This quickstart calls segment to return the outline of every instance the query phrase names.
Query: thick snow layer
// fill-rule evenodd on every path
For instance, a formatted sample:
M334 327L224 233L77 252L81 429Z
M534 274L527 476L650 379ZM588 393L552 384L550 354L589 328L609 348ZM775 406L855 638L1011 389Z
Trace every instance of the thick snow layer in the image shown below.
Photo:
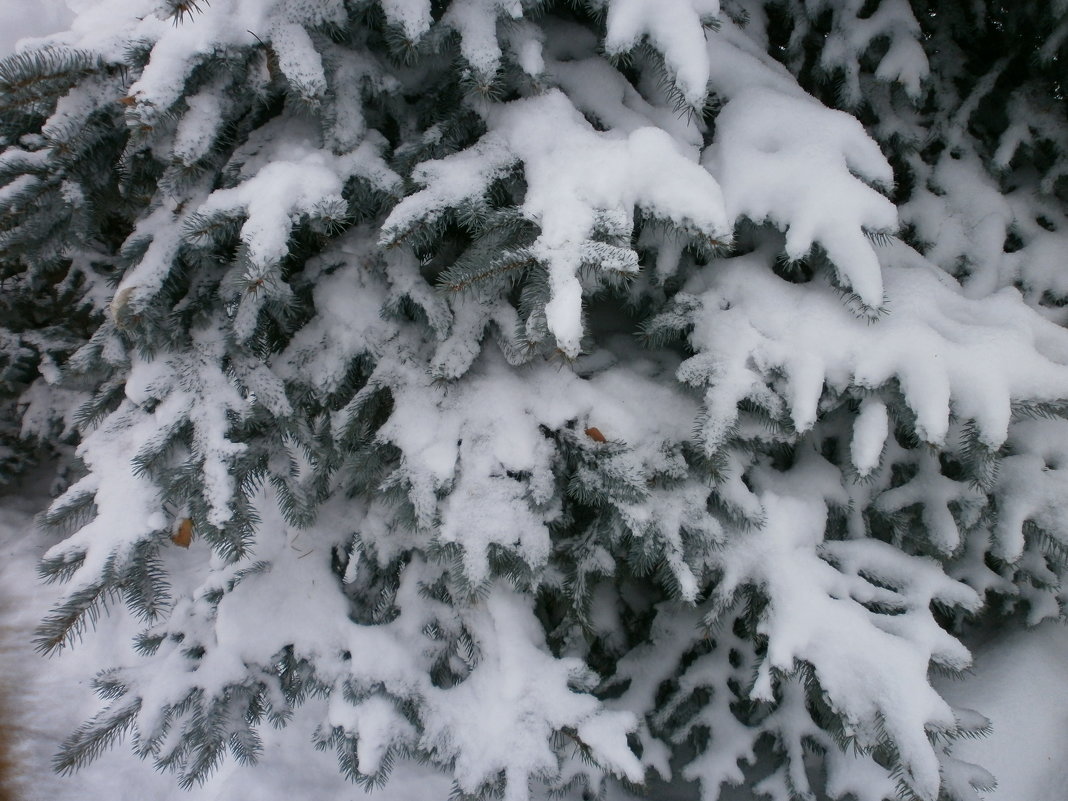
M1062 543L1068 542L1068 526L1065 521L1065 499L1068 495L1068 420L1024 420L1013 427L1009 443L1012 453L1003 460L995 489L998 506L998 520L995 531L999 548L998 553L1011 561L1017 560L1025 547L1024 526L1027 521L1031 521ZM1041 616L1053 610L1033 610Z
M242 165L242 183L235 187L215 190L197 210L204 215L246 215L246 220L241 229L241 237L248 250L248 260L256 272L278 262L287 254L289 236L295 222L303 215L314 216L332 202L345 207L342 191L346 180L357 175L366 179L375 187L389 191L400 180L385 164L379 152L382 144L379 139L369 138L353 151L340 156L319 147L317 131L307 123L290 121L269 127L269 133L261 130L265 146Z
M891 231L897 228L897 212L892 202L864 182L888 186L893 180L892 170L877 146L854 117L826 108L815 101L764 88L747 90L734 95L717 118L716 140L704 158L709 170L720 180L729 218L747 217L757 222L770 221L786 232L786 255L793 260L807 257L814 245L821 245L837 269L842 280L868 307L881 308L884 301L879 261L867 232Z
M583 380L547 365L533 365L520 375L508 368L500 356L488 351L472 369L465 386L441 388L427 375L399 368L390 382L396 385L394 414L378 434L402 450L406 468L414 483L412 493L417 512L429 520L439 519L441 540L463 544L466 571L480 581L488 573L488 547L513 543L533 567L543 566L551 549L545 524L556 514L555 507L535 509L527 493L539 505L552 497L551 465L554 454L540 427L556 430L575 419L597 427L611 440L627 443L635 452L618 457L618 466L641 476L662 465L661 444L683 440L698 409L688 396L624 368ZM682 525L677 508L654 520L665 529ZM476 406L495 409L495 415L472 418L465 411ZM649 509L635 503L634 516L655 514L655 497ZM452 491L439 501L438 490L449 485ZM512 480L514 474L530 474L528 481Z
M411 39L417 39L429 29L432 21L431 14L431 5L429 0L379 0L388 21L392 24L397 26Z
M706 440L717 444L735 419L737 402L766 393L766 375L780 369L786 378L776 402L785 404L797 430L806 431L814 424L824 386L840 392L852 385L873 391L895 380L916 418L916 431L926 442L943 443L949 431L951 410L959 419L975 421L981 441L995 449L1005 443L1014 400L1053 401L1068 395L1068 335L1020 303L1018 293L1010 288L980 300L966 298L957 286L919 260L901 244L884 250L884 275L888 314L873 323L854 315L830 286L796 285L778 278L767 266L767 254L737 257L694 279L686 290L701 296L704 307L690 340L701 353L682 365L679 378L698 385L708 382Z
M851 457L859 475L866 476L879 464L889 430L889 421L885 404L876 400L868 400L863 403L854 425L851 447Z
M13 755L20 769L16 784L24 801L183 799L190 801L232 801L236 799L359 798L364 794L339 775L333 753L312 751L304 740L319 719L341 722L353 715L366 738L360 745L368 759L381 759L382 745L371 730L394 706L370 699L359 708L324 700L309 700L286 729L261 728L265 751L260 765L251 769L229 761L191 794L178 789L173 776L160 776L121 747L107 753L90 768L72 778L51 775L47 765L60 740L96 710L88 685L97 666L132 660L131 641L142 625L119 610L100 621L99 631L76 650L46 661L32 652L29 642L33 628L56 597L56 588L37 584L34 567L49 539L36 533L30 514L44 502L39 497L27 503L5 498L0 510L0 568L5 603L0 608L0 666L7 677L5 707L20 734ZM640 780L642 770L626 745L625 732L636 725L631 713L603 710L591 695L555 690L583 677L581 660L555 659L539 646L542 635L527 598L499 588L466 623L485 648L471 678L451 691L427 688L426 746L457 752L457 781L471 790L496 770L528 770L534 762L550 770L555 760L543 737L529 737L530 726L575 726L603 764L632 780ZM272 625L249 630L249 622L274 606L278 583L260 585L244 584L221 612L216 632L220 642L234 641L230 656L260 661L284 640L321 642L332 627L308 628L309 619L344 620L344 611L323 609L321 592L290 598L284 608L272 612ZM280 579L309 589L328 583L321 563L297 539L287 538L273 556ZM406 762L377 799L404 801L430 796L447 797L452 780ZM410 681L413 666L390 660L405 649L387 646L388 633L350 642L353 656L376 670L386 683ZM226 664L205 664L198 675L204 687L225 679ZM526 775L515 774L511 797L525 798ZM404 728L390 725L389 739ZM478 742L457 740L460 731ZM200 558L193 549L187 554L195 563ZM190 577L198 567L186 565Z
M719 15L719 0L664 0L654 3L643 0L609 0L605 48L610 55L624 53L635 47L643 36L648 36L651 42L663 53L666 64L673 74L686 102L699 109L703 104L709 75L709 63L702 23Z
M766 524L758 531L732 539L724 546L722 579L715 592L726 598L747 581L761 586L770 603L758 630L768 638L767 654L759 664L751 697L768 700L773 698L772 670L792 671L797 659L810 665L825 692L828 703L849 722L850 733L861 746L874 746L880 730L890 736L911 769L905 780L920 798L936 798L940 781L939 760L924 730L955 729L954 713L926 681L930 661L958 670L968 667L970 657L965 648L938 625L930 611L930 603L976 611L981 600L970 588L945 576L938 562L908 556L884 543L873 540L823 542L828 502L842 491L836 471L813 454L803 458L788 474L765 470L755 476L766 512ZM864 604L883 604L898 611L894 616L874 612Z
M499 14L511 20L522 18L522 8L519 0L457 0L450 4L442 19L443 24L459 32L461 40L461 52L466 61L483 77L492 78L499 67L502 53L497 35L497 19Z
M564 93L554 89L540 96L494 106L483 111L489 131L475 146L440 160L423 163L414 171L414 179L427 187L398 203L383 226L385 241L393 240L418 223L436 220L447 208L480 201L490 183L519 161L528 185L522 212L542 230L531 251L547 268L551 298L545 310L549 328L565 355L578 356L582 334L582 286L579 276L584 244L591 238L599 218L607 215L628 221L636 208L648 215L721 241L729 239L730 231L718 183L697 164L697 152L680 147L666 132L650 125L608 134L594 130Z
M186 164L193 164L207 154L218 133L223 121L223 104L220 94L225 88L225 82L212 83L207 89L187 98L188 111L182 118L175 133L173 151L175 158Z
M181 98L185 81L204 58L234 46L247 46L268 40L276 51L280 71L303 98L313 102L326 87L323 63L306 30L321 24L343 24L345 19L341 5L331 0L310 0L293 4L270 0L239 0L229 3L197 3L196 24L173 24L164 5L152 0L81 0L70 31L48 37L49 42L91 50L119 63L127 43L135 39L152 45L151 61L128 91L136 103L132 111L144 124L153 124ZM405 27L414 31L422 26L419 4L382 2L389 17L392 6L405 16Z

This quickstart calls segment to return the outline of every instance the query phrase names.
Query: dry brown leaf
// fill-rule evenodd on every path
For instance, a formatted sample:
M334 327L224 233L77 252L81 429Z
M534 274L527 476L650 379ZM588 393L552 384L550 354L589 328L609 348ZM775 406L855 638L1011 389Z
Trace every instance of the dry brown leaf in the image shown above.
M594 427L585 428L585 434L594 441L600 443L604 443L608 441L598 428Z
M171 537L172 541L181 548L188 548L191 544L193 533L193 521L189 518L183 518L180 523L177 530Z

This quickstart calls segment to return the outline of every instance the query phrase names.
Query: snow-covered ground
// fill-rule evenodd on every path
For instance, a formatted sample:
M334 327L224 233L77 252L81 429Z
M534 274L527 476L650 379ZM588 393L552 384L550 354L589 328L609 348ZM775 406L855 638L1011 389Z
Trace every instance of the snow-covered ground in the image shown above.
M1068 798L1068 627L1058 623L1048 622L1031 630L1018 630L993 639L974 650L976 673L963 682L943 683L941 688L948 700L956 705L977 709L991 719L994 731L989 738L961 742L954 752L962 758L983 765L998 778L998 789L986 796L992 801L1063 801Z
M21 801L224 801L357 800L365 795L338 774L333 754L314 752L306 742L307 720L280 731L263 730L265 750L259 767L241 767L229 759L204 787L183 792L171 776L159 774L120 745L72 777L52 773L50 761L60 740L95 710L96 701L88 685L97 666L108 663L107 642L133 634L137 625L120 614L101 622L99 631L59 658L46 659L35 654L30 643L34 627L58 592L36 580L35 562L51 542L32 522L44 501L39 495L0 497L0 705L4 718L0 723L11 732L12 757L17 766L13 796ZM965 681L943 684L943 690L954 704L980 710L994 721L994 734L985 740L962 742L957 753L990 769L999 779L999 788L986 796L991 801L1065 801L1068 797L1068 702L1065 681L1068 670L1068 627L1048 623L1034 630L1017 632L992 640L976 649L976 673ZM385 789L371 796L377 801L422 801L449 797L449 782L439 775L414 766L402 766ZM656 791L657 801L697 799L696 788L677 786ZM322 713L313 703L301 711L309 717Z

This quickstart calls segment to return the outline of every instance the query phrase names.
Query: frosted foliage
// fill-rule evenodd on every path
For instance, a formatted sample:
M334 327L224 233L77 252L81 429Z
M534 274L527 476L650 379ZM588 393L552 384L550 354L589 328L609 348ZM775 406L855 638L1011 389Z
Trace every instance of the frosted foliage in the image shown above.
M953 271L959 263L963 263L970 275L964 283L970 294L982 296L1018 277L1011 268L1011 257L1003 252L1002 245L1015 217L1010 199L1001 193L991 178L975 170L976 158L964 160L947 160L938 165L931 175L930 188L936 191L918 193L902 210L903 220L912 224L919 240L930 245L927 256L948 271Z
M922 35L918 22L907 0L880 0L873 13L863 14L864 7L872 5L860 0L848 0L834 8L834 27L821 54L821 64L829 73L841 69L846 83L840 90L851 103L860 101L859 58L878 40L886 41L887 48L880 58L874 74L880 80L898 82L914 100L921 96L921 82L928 75L929 67L926 55L920 41ZM814 13L822 12L825 2L805 0Z
M885 404L879 401L868 401L863 403L854 425L851 447L852 462L861 476L867 476L879 463L889 431L888 413Z
M497 15L501 14L510 20L522 17L522 7L519 0L458 0L451 4L442 19L443 24L459 32L461 39L461 52L466 61L481 75L492 78L499 68L502 52L497 36Z
M446 393L434 389L429 378L380 366L380 380L394 388L397 407L391 421L383 427L380 436L398 447L403 455L411 502L421 526L435 525L442 541L463 544L465 572L476 582L487 578L490 545L515 546L532 568L545 566L551 549L546 525L560 513L553 502L552 451L538 427L557 428L570 419L591 420L607 435L625 442L644 443L629 466L643 480L663 465L658 445L685 435L686 423L696 411L687 399L634 375L617 375L587 382L549 369L536 369L532 383L516 380L497 357L472 368L466 389ZM676 537L680 523L668 517L650 519L650 537L660 530ZM476 403L489 403L497 413L487 420L465 418L464 411ZM616 389L635 382L642 387L641 404L615 396ZM663 501L670 508L686 496L682 487ZM437 498L447 486L451 490L440 503ZM690 568L680 562L678 568L686 576Z
M939 462L931 457L918 457L916 467L916 474L911 480L892 488L883 487L874 504L875 510L892 515L918 504L922 505L922 520L925 526L927 536L933 546L943 553L955 553L962 543L961 529L952 511L955 506L964 512L961 517L970 522L969 518L982 506L984 498L974 490L941 474Z
M447 695L438 712L431 698L430 716L441 716L424 734L431 748L446 758L456 758L456 781L461 788L471 793L502 770L507 781L505 799L526 800L531 775L557 773L557 758L545 741L553 731L577 724L577 731L612 771L638 781L644 774L626 743L626 733L636 725L632 714L598 710L599 704L591 697L569 692L566 685L585 670L580 660L556 660L540 648L541 631L526 602L501 590L488 597L485 612L469 619L472 633L483 645L481 660L468 680Z
M708 58L702 26L703 21L714 19L719 13L719 0L668 0L662 3L651 0L608 0L607 30L605 40L605 48L610 54L623 53L633 48L646 36L663 55L667 66L672 72L686 102L695 107L703 105L709 73Z
M218 135L223 119L223 111L219 93L224 90L225 85L214 85L207 90L199 93L187 100L188 110L183 116L176 132L173 149L174 157L185 164L193 164L209 152L211 146Z
M152 2L121 4L110 2L97 2L83 9L73 24L72 34L63 36L72 45L103 51L120 60L124 41L148 42L152 47L152 58L137 81L130 86L129 94L137 102L130 111L146 123L154 123L178 101L186 80L198 64L217 51L230 47L248 46L259 39L271 41L276 46L281 67L301 93L314 90L322 82L322 64L303 27L344 20L344 7L338 0L307 0L301 3L283 0L241 0L225 4L199 4L195 25L173 25Z
M993 157L995 165L1001 169L1009 168L1014 157L1024 150L1052 142L1060 155L1056 161L1045 170L1039 187L1046 193L1053 192L1058 181L1068 173L1068 158L1064 154L1068 139L1060 120L1038 93L1021 92L1010 100L1007 111L1012 122L1001 135ZM1062 28L1067 31L1062 22Z
M884 290L879 262L867 232L892 231L897 227L896 210L892 203L855 176L886 185L893 181L892 171L876 145L854 118L808 101L765 89L754 89L734 96L719 115L715 143L706 154L705 162L720 181L729 215L774 223L786 231L786 255L794 260L806 257L814 245L820 245L835 266L843 283L867 306L882 307Z
M543 47L543 34L540 28L530 23L516 22L506 26L504 33L505 41L517 64L523 72L532 77L538 76L544 71Z
M181 230L175 218L178 204L172 201L163 203L136 227L128 242L149 241L139 264L125 275L121 286L111 299L108 309L113 319L120 320L128 310L135 311L147 304L163 285L180 246Z
M427 0L378 0L389 22L397 26L411 39L417 39L429 30L431 23L431 3Z
M595 698L570 687L589 683L588 671L578 659L556 659L545 650L541 628L531 611L531 600L504 588L493 589L478 606L454 613L442 604L413 604L422 582L432 583L441 572L416 558L406 569L395 599L404 611L390 623L378 626L360 625L347 619L329 571L329 554L309 544L306 534L277 525L258 537L257 552L274 563L272 571L242 578L218 607L210 636L216 643L192 679L209 692L234 684L245 674L242 662L265 663L286 644L318 657L318 680L335 689L320 732L341 728L358 738L358 768L370 775L376 773L386 757L395 747L418 747L453 765L456 784L470 794L495 783L502 770L507 778L506 798L526 799L533 780L559 775L559 757L550 744L552 732L562 729L577 731L601 765L632 780L641 780L641 769L626 745L626 734L637 725L633 713L605 710ZM462 655L469 673L464 681L450 688L433 686L426 673L437 647L427 634L432 629L463 629L476 645ZM138 676L145 708L177 703L186 691L184 680L154 671ZM294 580L305 590L281 609L271 600ZM202 596L216 583L235 582L232 571L218 570L210 583L195 589L193 597ZM161 660L180 676L181 651L168 644ZM418 732L400 712L403 704L418 700ZM160 722L144 712L136 723L143 737L158 728ZM343 686L359 687L362 700L354 704L341 700ZM179 603L175 613L195 614L202 600ZM186 638L197 636L186 624Z
M391 213L385 226L387 234L402 235L405 230L419 223L433 222L442 216L448 209L481 197L492 181L501 177L517 158L498 137L486 136L472 146L441 160L425 162L418 165L413 175L414 180L426 187L402 200Z
M249 277L260 278L267 268L278 263L288 252L288 242L292 224L302 215L312 216L332 202L343 203L341 192L345 180L358 175L383 188L390 188L397 179L379 155L380 141L368 140L345 155L337 156L316 146L316 136L298 123L289 129L276 130L275 142L242 165L242 177L246 179L235 188L215 190L198 209L199 214L245 216L241 234L250 264Z
M550 53L543 67L560 86L577 109L603 126L627 135L642 127L655 126L671 134L678 142L700 147L702 139L700 127L689 116L680 116L672 111L650 103L621 74L602 59L590 53L576 59L573 51Z
M326 52L332 69L329 82L335 98L328 111L329 127L325 138L335 153L340 154L347 152L358 146L366 133L366 123L363 106L363 92L368 88L383 90L396 88L396 84L373 59L362 53L335 48Z
M709 90L724 98L732 97L745 89L764 88L799 97L808 97L807 93L799 86L795 77L785 67L766 53L767 34L762 23L766 22L762 13L749 8L746 13L750 14L749 24L743 27L726 17L721 19L719 30L709 33L708 52L710 67Z
M386 295L385 287L368 274L367 265L374 257L366 241L352 236L340 249L347 262L341 269L320 276L315 292L315 303L318 313L313 323L303 328L276 361L273 368L275 372L287 379L322 388L328 392L336 392L344 379L348 364L365 352L379 357L396 331L394 325L379 318L378 311L385 303Z
M1020 422L1013 429L1008 445L1011 454L1003 460L995 492L998 499L998 523L995 530L998 542L998 553L1010 561L1016 562L1023 553L1025 524L1030 522L1055 539L1056 547L1066 547L1068 535L1060 509L1064 490L1066 458L1068 454L1068 428L1062 420L1033 420Z
M783 408L798 431L807 430L815 423L825 386L839 393L853 386L875 391L895 382L915 417L916 434L931 444L944 443L952 415L975 421L981 440L996 450L1006 440L1014 400L1055 401L1068 391L1068 341L1063 330L1040 319L1019 303L1019 294L1010 288L983 300L969 300L924 264L914 264L903 250L884 269L888 314L872 324L851 314L829 286L804 288L781 281L766 266L766 259L741 257L695 280L685 289L699 298L703 311L697 314L691 340L700 354L680 367L680 379L707 388L705 401L709 416L703 434L709 447L718 446L736 420L736 404L749 398L775 412ZM781 372L782 381L771 380L774 372ZM764 394L769 383L774 394Z
M739 764L754 761L758 740L770 734L785 751L786 763L756 787L776 800L809 786L803 741L820 743L830 754L828 791L836 798L848 793L874 801L896 795L895 783L863 751L843 754L813 720L806 682L815 677L829 702L848 721L844 735L864 749L890 738L909 757L910 771L905 784L920 797L934 797L939 786L939 766L948 758L928 742L927 730L957 731L956 715L926 681L929 660L959 670L971 661L966 649L939 627L929 609L930 602L975 609L980 599L972 589L947 577L935 561L908 557L886 544L870 541L823 542L828 506L844 503L839 476L829 465L812 456L786 475L761 473L761 494L768 517L760 530L733 540L718 556L725 574L716 597L717 614L739 612L731 593L744 584L758 585L769 601L758 626L768 643L766 656L758 659L750 644L726 627L711 630L713 650L691 662L678 680L678 689L668 702L654 706L655 688L666 679L688 640L681 634L698 624L699 611L662 608L646 648L636 649L620 663L616 679L631 682L617 705L655 709L654 725L661 726L685 709L686 697L704 687L713 691L712 699L687 721L681 733L707 726L712 738L703 753L683 768L684 777L701 782L702 798L717 801L723 784L740 784L745 778ZM731 682L747 688L756 674L750 696L771 698L772 677L776 675L776 711L756 724L741 723L731 711ZM670 772L649 730L641 732L646 763L667 776Z
M326 89L326 80L323 70L321 58L308 33L302 25L290 22L275 23L271 31L271 41L277 55L279 68L293 87L307 101L316 101Z
M706 801L739 784L767 799L972 799L991 777L953 755L953 741L985 731L982 717L950 706L928 675L968 669L967 627L1005 611L1034 623L1066 609L1068 318L1063 189L1068 142L1056 95L1068 29L1039 8L877 0L599 0L571 5L518 0L236 0L209 2L82 0L71 30L47 40L56 49L0 65L0 100L19 109L0 129L0 479L17 447L49 446L68 485L42 519L61 533L41 567L66 593L40 629L42 651L65 647L121 599L144 631L97 680L104 708L62 747L57 767L78 769L119 735L186 787L204 781L229 753L244 764L265 758L261 727L293 722L366 790L420 759L451 778L457 800L606 797L660 778L697 782Z
M222 333L210 327L196 333L191 351L155 362L135 361L126 386L127 399L109 423L96 430L81 446L84 460L109 479L97 483L94 477L79 482L53 504L55 510L87 493L94 499L98 516L88 525L49 552L48 558L81 559L76 581L79 586L90 586L101 580L101 574L116 568L111 563L123 564L142 540L168 528L162 508L161 490L143 476L137 461L157 458L181 426L190 425L193 431L190 458L203 473L204 500L211 525L222 526L229 520L234 489L231 462L245 447L229 439L229 414L244 415L248 405L218 365ZM147 401L155 405L153 412L143 411Z
M401 202L386 221L386 232L397 231L441 213L446 206L479 198L510 163L521 162L528 186L522 212L542 229L530 251L547 266L551 299L545 309L549 329L563 352L571 356L579 354L582 334L580 268L583 244L592 237L599 217L614 216L627 221L635 208L716 240L730 236L719 188L715 180L695 163L694 154L678 147L664 132L652 127L638 128L625 137L597 132L581 117L564 94L554 90L541 97L502 105L487 112L488 134L473 148L439 162L422 165L416 177L428 187ZM466 166L477 162L476 171Z
M737 539L724 554L724 580L717 592L725 597L746 581L762 586L770 605L759 630L768 637L768 652L758 667L752 696L770 699L772 670L792 671L797 660L810 665L831 703L853 728L847 733L863 746L874 746L878 738L888 737L896 744L911 774L905 781L922 797L934 798L939 786L938 759L924 732L926 726L950 730L956 725L950 708L925 681L930 660L959 669L971 661L967 651L937 625L928 608L932 601L975 609L980 600L970 588L947 578L935 562L924 563L875 541L821 544L828 501L841 502L838 474L812 459L784 477L768 476L762 497L768 519L759 533ZM882 604L899 614L880 615L865 607L869 604ZM833 633L850 630L848 639Z
M952 274L958 275L969 295L980 297L1010 283L1018 287L1029 302L1050 319L1063 325L1067 320L1064 305L1058 301L1068 296L1068 281L1062 268L1061 254L1065 245L1064 215L1056 205L1024 188L1004 194L994 179L978 170L980 159L974 153L955 159L944 159L933 168L926 192L920 190L902 209L902 220L911 226L930 259ZM1019 247L1006 248L1005 243L1019 237Z

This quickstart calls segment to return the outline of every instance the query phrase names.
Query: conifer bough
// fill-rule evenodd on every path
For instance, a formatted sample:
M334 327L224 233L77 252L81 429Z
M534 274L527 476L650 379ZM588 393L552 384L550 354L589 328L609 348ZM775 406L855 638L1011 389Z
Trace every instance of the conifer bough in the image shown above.
M954 741L986 731L982 714L952 707L931 685L932 672L966 670L970 630L1062 616L1068 535L1068 331L1065 84L1067 3L937 3L932 0L219 0L84 2L72 28L0 63L0 479L11 480L42 454L59 462L61 492L42 519L62 533L40 566L63 596L37 633L45 654L73 645L105 612L142 621L134 643L117 641L96 682L103 706L60 747L55 768L75 771L120 739L186 786L204 782L227 756L256 763L267 724L300 726L355 782L375 787L408 760L425 760L452 778L458 798L525 799L555 790L591 796L679 775L711 801L743 782L764 799L971 799L994 778L953 755Z

